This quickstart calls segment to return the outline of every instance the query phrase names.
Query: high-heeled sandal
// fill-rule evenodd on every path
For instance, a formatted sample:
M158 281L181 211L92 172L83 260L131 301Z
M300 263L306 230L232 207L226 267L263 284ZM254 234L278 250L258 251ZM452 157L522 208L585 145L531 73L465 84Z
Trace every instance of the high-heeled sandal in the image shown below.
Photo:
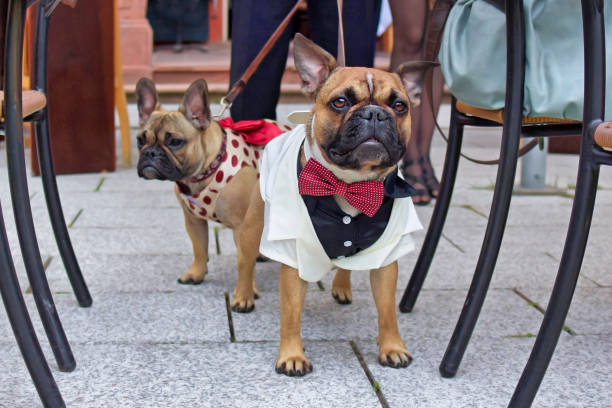
M431 201L431 197L423 175L422 168L418 160L410 160L408 161L404 161L400 169L403 177L406 182L415 190L415 194L412 196L414 205L422 205L420 206L428 205ZM412 174L407 171L407 168L412 166L418 166L421 170L421 175L416 175ZM418 201L414 201L416 197L420 197L422 200Z
M434 170L430 160L428 156L421 156L418 161L420 163L422 171L422 177L424 181L423 185L424 184L427 189L430 196L437 199L440 189L440 184L434 172Z

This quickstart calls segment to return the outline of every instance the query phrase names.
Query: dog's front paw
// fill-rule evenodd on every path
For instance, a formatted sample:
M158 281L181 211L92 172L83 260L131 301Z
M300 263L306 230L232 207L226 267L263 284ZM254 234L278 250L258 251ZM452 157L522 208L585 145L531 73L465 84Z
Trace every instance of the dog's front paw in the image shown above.
M412 358L410 354L406 349L407 348L397 345L391 345L385 346L381 345L379 349L379 363L384 366L388 366L394 368L403 368L407 367L412 362Z
M191 284L195 285L200 284L204 281L204 278L208 271L192 267L190 269L178 278L178 283L183 284Z
M300 377L312 372L313 368L312 363L303 355L294 356L280 359L276 363L275 369L277 373L286 375L291 377L296 376L300 376Z
M232 311L240 313L249 313L253 311L255 307L254 299L256 298L253 295L249 296L234 295L234 298L232 302L231 307Z
M352 302L352 292L350 288L334 287L332 287L331 293L336 302L344 305L353 303Z

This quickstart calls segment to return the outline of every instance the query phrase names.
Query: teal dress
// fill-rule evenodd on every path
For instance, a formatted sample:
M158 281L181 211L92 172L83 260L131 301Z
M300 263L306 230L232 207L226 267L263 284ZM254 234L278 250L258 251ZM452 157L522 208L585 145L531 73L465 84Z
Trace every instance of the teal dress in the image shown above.
M526 55L524 104L523 116L543 116L582 120L584 84L584 65L581 3L577 0L523 0L525 17ZM447 84L456 98L472 106L488 109L504 108L506 60L506 41L505 14L483 0L458 0L451 10L447 21L439 55L442 71ZM612 54L612 7L604 7L607 64L606 71L606 119L612 119Z

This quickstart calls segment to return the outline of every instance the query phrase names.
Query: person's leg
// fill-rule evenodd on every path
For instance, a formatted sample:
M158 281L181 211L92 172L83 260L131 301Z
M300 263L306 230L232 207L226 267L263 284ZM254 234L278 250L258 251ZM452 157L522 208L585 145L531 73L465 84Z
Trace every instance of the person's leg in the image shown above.
M290 10L294 4L294 0L271 0L267 1L249 0L233 0L232 5L232 42L230 76L230 86L237 81L274 31ZM288 27L253 75L242 93L236 98L231 109L231 115L234 121L267 118L276 119L276 107L280 94L280 83L285 68L292 29Z
M389 0L393 21L393 47L389 69L392 73L403 63L409 61L420 60L422 52L422 45L426 19L428 9L427 0Z
M423 94L421 104L418 110L420 125L420 129L418 134L416 134L417 143L421 165L426 185L429 192L433 197L438 197L439 189L439 183L432 166L430 159L430 150L432 137L435 131L435 122L434 118L437 116L442 97L442 93L444 81L440 68L435 68L427 75L433 75L433 83L430 90L428 85Z
M376 33L380 12L381 0L353 0L343 2L343 18L345 41L346 66L360 66L373 67L374 59L376 43ZM308 13L311 35L311 39L333 55L337 56L338 25L337 2L328 0L309 0L308 5Z
M416 204L430 202L430 196L437 197L439 189L439 185L432 168L429 157L429 151L434 128L430 95L430 88L424 90L420 106L412 109L412 136L409 142L402 169L404 176L409 180L416 180L414 187L421 193L412 198ZM427 15L429 11L427 0L389 0L394 22L394 46L391 57L390 70L393 71L404 62L422 59L422 47ZM443 81L440 70L435 70L432 92L433 98L433 110L436 115L440 104Z

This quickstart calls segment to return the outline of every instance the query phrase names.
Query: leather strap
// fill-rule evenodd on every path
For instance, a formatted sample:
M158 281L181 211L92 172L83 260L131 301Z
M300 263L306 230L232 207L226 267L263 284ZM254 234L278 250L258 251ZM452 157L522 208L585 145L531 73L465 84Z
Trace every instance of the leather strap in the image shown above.
M423 61L436 61L439 51L446 21L450 11L456 0L437 0L434 5L431 11L427 22L426 33L424 41L424 48Z
M338 29L338 43L337 62L337 66L342 67L346 66L345 53L345 47L343 25L343 17L342 13L343 7L343 0L337 0L338 16L338 22L339 20Z
M45 16L48 17L52 14L55 9L60 3L68 6L72 8L76 8L77 0L47 0L47 2L45 5ZM42 1L44 0L39 0Z

